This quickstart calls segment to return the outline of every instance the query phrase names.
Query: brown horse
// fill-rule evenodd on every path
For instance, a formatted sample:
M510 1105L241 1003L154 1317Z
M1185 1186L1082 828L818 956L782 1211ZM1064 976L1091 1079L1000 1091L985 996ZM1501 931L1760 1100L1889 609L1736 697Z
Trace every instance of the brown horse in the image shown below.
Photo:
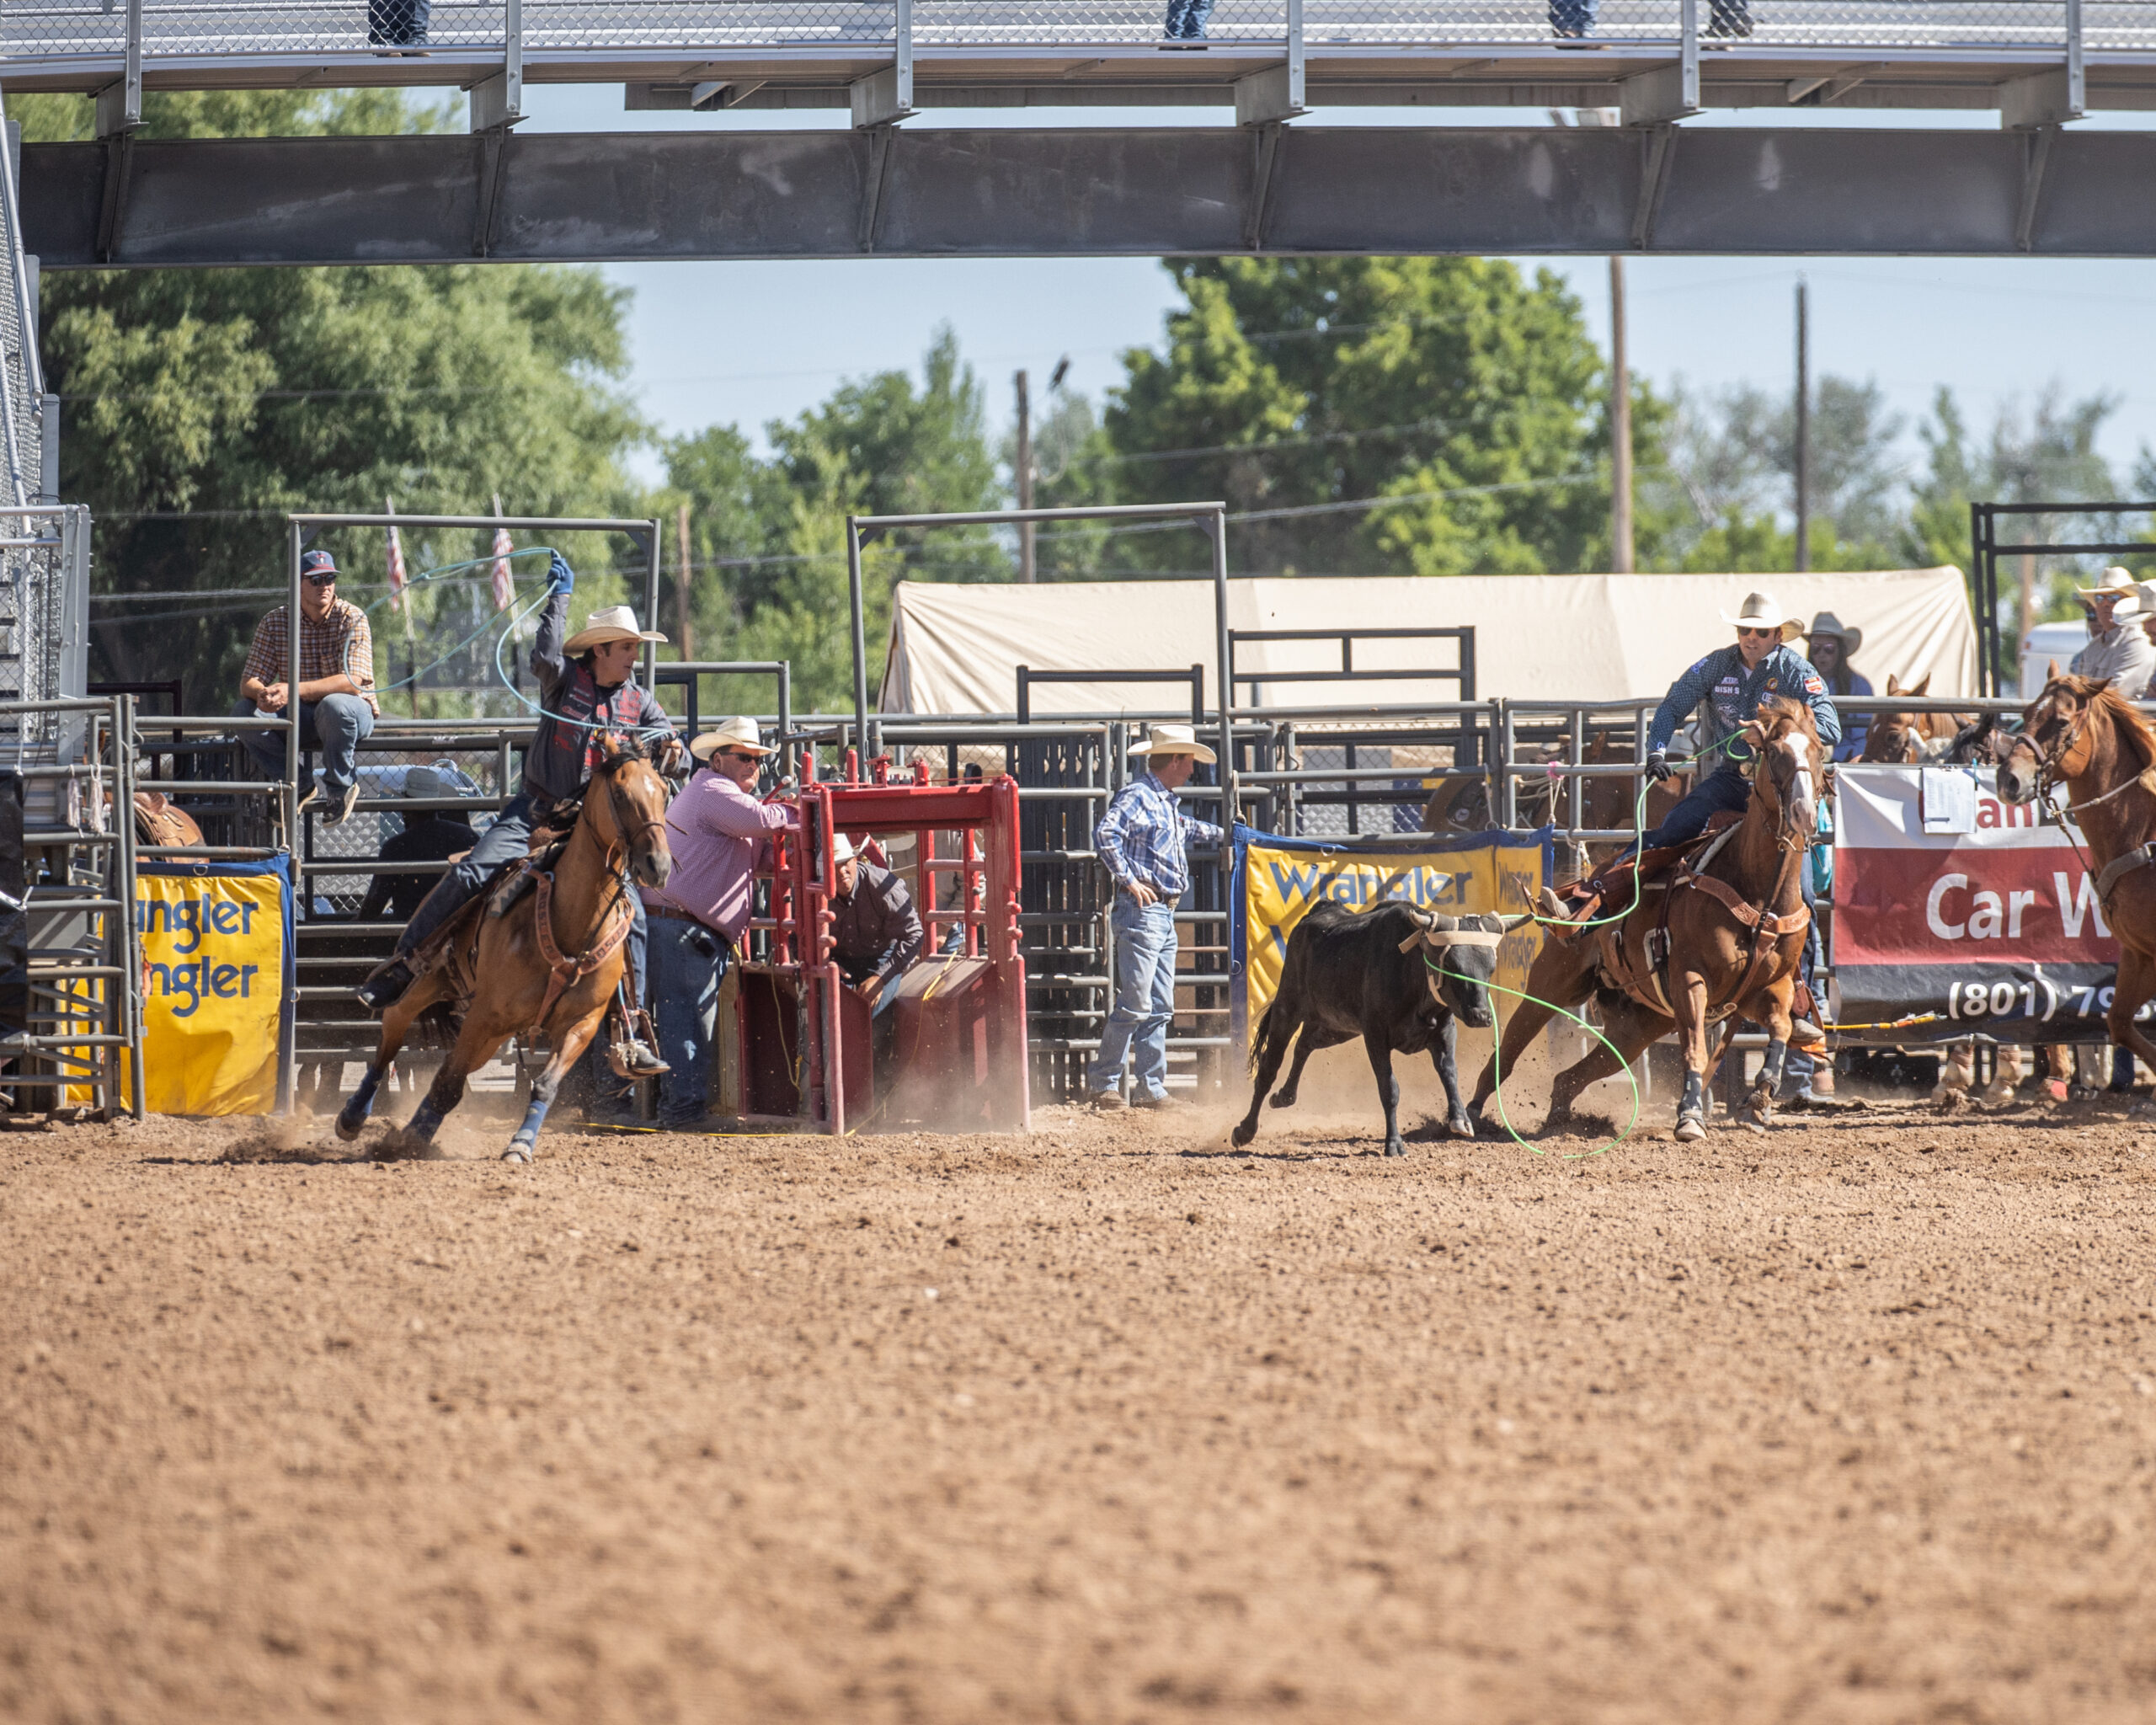
M2119 942L2119 961L2106 1023L2111 1041L2156 1066L2156 1046L2135 1024L2135 1014L2156 992L2156 872L2148 866L2156 856L2148 841L2156 830L2156 733L2105 681L2063 674L2054 660L2040 696L2025 710L2023 731L2009 746L1996 774L1999 795L2009 804L2027 804L2063 782L2096 873L2095 903Z
M1716 1054L1710 1033L1737 1015L1765 1026L1770 1037L1766 1061L1745 1108L1747 1123L1764 1130L1780 1078L1792 1022L1794 983L1810 920L1801 900L1800 873L1814 834L1823 753L1807 707L1774 697L1742 729L1757 758L1751 797L1740 823L1630 911L1593 933L1547 939L1530 970L1525 993L1570 1009L1598 991L1605 1033L1625 1065L1673 1026L1681 1031L1687 1071L1676 1136L1688 1142L1705 1135L1705 1085ZM1619 1057L1598 1042L1584 1059L1556 1076L1549 1119L1562 1119L1583 1087L1619 1070ZM1502 1068L1516 1072L1534 1038L1553 1016L1547 1007L1529 1000L1521 1003L1505 1028L1501 1050ZM1496 1086L1499 1061L1495 1056L1481 1076L1470 1111L1479 1115Z
M1913 764L1929 761L1945 755L1970 721L1951 714L1929 712L1881 713L1871 718L1860 760L1866 763ZM1901 695L1921 699L1928 694L1930 674L1906 688L1890 673L1886 692L1889 699Z
M483 913L493 895L479 896L449 927L442 954L384 1014L379 1049L355 1093L336 1118L337 1135L349 1141L362 1130L379 1084L418 1017L428 1008L470 992L453 1048L408 1126L383 1142L385 1154L428 1156L442 1119L462 1100L467 1075L492 1059L511 1034L545 1032L552 1054L534 1085L528 1112L502 1159L531 1162L538 1132L560 1082L596 1034L623 974L633 882L663 888L673 865L665 836L666 789L664 782L639 750L609 737L602 740L602 760L585 792L578 822L551 875L498 917Z

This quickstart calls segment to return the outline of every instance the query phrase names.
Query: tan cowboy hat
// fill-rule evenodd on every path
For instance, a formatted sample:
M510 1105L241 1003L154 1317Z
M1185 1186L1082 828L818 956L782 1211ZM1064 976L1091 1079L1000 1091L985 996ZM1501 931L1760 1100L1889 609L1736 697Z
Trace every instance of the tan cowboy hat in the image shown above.
M849 836L842 831L834 834L833 845L833 859L835 865L841 865L856 859L857 853Z
M713 730L698 734L689 745L691 756L698 761L707 763L720 747L730 747L766 756L775 751L760 742L758 722L752 717L744 715L728 719Z
M1150 726L1148 740L1132 745L1127 753L1133 756L1189 755L1205 765L1217 763L1215 752L1196 740L1194 728L1189 725L1161 724Z
M1831 611L1822 611L1815 616L1807 632L1807 636L1830 635L1840 638L1844 660L1853 659L1860 649L1863 637L1861 628L1844 626Z
M2095 588L2075 590L2084 598L2107 597L2118 598L2127 593L2134 591L2139 585L2130 572L2121 566L2111 566L2105 570L2102 579Z
M627 605L602 608L591 613L584 628L568 638L563 649L565 654L574 654L604 643L630 638L664 644L668 637L659 632L640 630L633 609Z
M1724 612L1721 620L1735 628L1779 627L1782 643L1790 643L1806 633L1802 618L1786 616L1770 594L1757 591L1747 595L1739 615L1733 617Z

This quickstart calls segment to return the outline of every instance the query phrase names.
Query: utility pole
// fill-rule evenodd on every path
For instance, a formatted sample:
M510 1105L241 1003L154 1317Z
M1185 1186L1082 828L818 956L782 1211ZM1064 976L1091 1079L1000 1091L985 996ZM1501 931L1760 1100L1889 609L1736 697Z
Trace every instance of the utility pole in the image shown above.
M1033 508L1033 478L1027 371L1020 369L1015 375L1017 418L1017 449L1014 464L1017 504L1021 510ZM1036 579L1034 525L1029 522L1019 524L1019 582L1032 585Z
M1612 571L1631 574L1635 567L1633 510L1633 458L1627 340L1625 266L1623 256L1614 255L1609 259L1612 328L1612 371L1610 419L1612 442Z
M1796 286L1796 374L1794 417L1795 435L1795 514L1796 524L1795 569L1798 573L1809 570L1809 377L1807 286L1801 275Z
M678 558L676 590L680 659L686 662L695 660L691 595L691 507L685 499L678 506L677 527Z

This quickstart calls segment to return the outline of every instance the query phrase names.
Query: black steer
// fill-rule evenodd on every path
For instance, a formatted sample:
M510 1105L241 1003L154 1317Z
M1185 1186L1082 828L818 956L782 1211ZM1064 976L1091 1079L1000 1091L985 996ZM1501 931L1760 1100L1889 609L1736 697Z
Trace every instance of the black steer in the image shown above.
M1255 1138L1262 1099L1276 1076L1291 1042L1296 1042L1294 1061L1286 1083L1271 1099L1275 1108L1293 1106L1305 1064L1313 1050L1363 1038L1385 1115L1385 1155L1404 1155L1397 1120L1399 1088L1392 1070L1391 1054L1430 1052L1448 1097L1448 1129L1456 1135L1474 1137L1475 1127L1461 1103L1455 1065L1456 1018L1481 1028L1492 1023L1485 985L1494 970L1497 938L1523 919L1470 915L1455 920L1394 902L1358 913L1327 900L1313 906L1294 928L1287 945L1280 988L1252 1036L1251 1068L1257 1078L1249 1111L1235 1130L1231 1141L1239 1148Z

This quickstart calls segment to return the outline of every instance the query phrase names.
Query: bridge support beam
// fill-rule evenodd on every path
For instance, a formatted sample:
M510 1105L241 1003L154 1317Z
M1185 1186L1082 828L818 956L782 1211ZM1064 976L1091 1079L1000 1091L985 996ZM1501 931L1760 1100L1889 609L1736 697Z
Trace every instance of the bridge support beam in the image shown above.
M2156 134L2127 131L1876 131L1816 128L1327 129L1306 124L1236 129L905 131L528 135L497 131L475 159L473 139L439 136L276 138L26 145L22 179L27 243L48 269L460 261L590 261L859 256L1050 256L1283 254L2004 255L2156 257Z

